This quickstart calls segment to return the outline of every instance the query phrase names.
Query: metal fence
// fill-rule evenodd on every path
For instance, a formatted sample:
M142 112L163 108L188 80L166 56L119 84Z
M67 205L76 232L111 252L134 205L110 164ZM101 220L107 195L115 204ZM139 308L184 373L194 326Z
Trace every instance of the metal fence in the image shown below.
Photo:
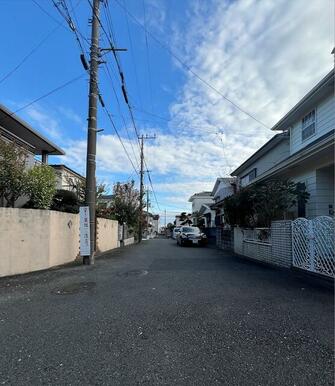
M334 228L334 218L326 216L322 216L309 220L302 218L298 218L292 222L292 244L293 266L316 273L332 277L335 276Z

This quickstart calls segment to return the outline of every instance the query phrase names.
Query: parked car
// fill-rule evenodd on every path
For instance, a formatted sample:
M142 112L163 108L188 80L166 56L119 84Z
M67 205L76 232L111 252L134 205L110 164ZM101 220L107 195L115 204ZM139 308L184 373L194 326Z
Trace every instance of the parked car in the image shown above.
M177 238L175 237L179 234L180 230L181 227L175 227L173 230L172 234L172 238L175 239Z
M179 232L176 237L178 245L183 246L187 244L202 245L206 245L208 241L207 236L203 233L201 231L198 227L181 227Z

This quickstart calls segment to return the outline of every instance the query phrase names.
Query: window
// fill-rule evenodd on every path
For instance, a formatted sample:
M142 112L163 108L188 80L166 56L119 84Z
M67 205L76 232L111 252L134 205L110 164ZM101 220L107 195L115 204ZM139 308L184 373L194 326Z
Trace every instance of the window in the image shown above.
M245 186L250 182L256 178L257 174L257 170L258 169L254 168L246 175L241 178L241 186Z
M315 122L316 114L315 109L303 117L302 122L302 141L306 140L307 139L312 136L315 132Z

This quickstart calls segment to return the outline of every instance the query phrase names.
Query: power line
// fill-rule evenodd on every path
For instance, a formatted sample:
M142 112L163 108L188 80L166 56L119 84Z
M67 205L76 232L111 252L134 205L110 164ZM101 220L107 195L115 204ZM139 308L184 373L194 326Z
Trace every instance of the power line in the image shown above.
M151 187L155 200L156 203L159 210L161 210L157 199L155 191L153 187L153 184L151 178L150 173L147 167L147 173L148 177ZM144 159L144 161L146 165L146 161Z
M129 103L124 74L121 67L118 57L116 54L116 50L114 46L114 44L111 38L112 37L109 37L107 32L99 17L97 15L97 19L109 42L118 70L121 81L121 86L123 94L126 104L127 104L131 119L136 135L138 139L138 144L140 148L139 134L134 118L134 117L130 103ZM94 13L94 9L90 0L87 0L91 7Z
M133 162L130 157L128 152L116 127L113 121L111 114L105 106L104 108L103 108L109 119L116 134L126 154L126 155L130 162L133 168L137 175L138 175L138 172Z
M68 31L68 28L56 18L51 14L35 0L32 0L35 5L39 7L38 8L57 24L62 26L64 29ZM74 7L72 7L71 11L76 8L79 4L81 0L78 0ZM81 36L87 43L89 43L87 39L78 31L78 32Z
M76 40L83 55L85 56L85 51L82 43L79 37L79 34L70 14L69 10L65 1L66 0L59 1L57 4L56 0L52 0L53 3L56 8L62 17L64 18L70 29L74 34L76 38Z
M60 90L64 88L82 78L86 75L85 74L81 74L81 75L74 78L61 85L46 93L18 109L14 111L11 115L23 110L35 103L43 99Z
M124 13L126 21L128 35L130 46L130 50L133 63L133 66L132 66L134 70L136 86L141 108L143 108L142 100L141 95L138 78L137 70L134 52L133 44L130 31L129 21L127 13L124 10ZM124 6L125 4L125 0L123 0Z
M105 72L109 77L110 78L113 91L114 94L117 102L119 113L122 119L124 126L125 129L127 133L135 160L135 162L138 162L132 142L128 128L121 110L120 102L119 101L115 88L113 84L113 80L111 74L107 65L104 67L103 68Z
M144 32L145 37L146 53L146 58L148 74L149 93L150 97L151 111L153 111L153 102L152 90L151 73L150 62L149 53L149 49L147 33L146 24L146 17L145 0L142 0L143 11L144 21L144 27L145 25Z
M153 34L133 15L129 12L127 8L122 5L119 0L114 1L123 9L124 9L133 21L144 29L151 38L155 41L163 48L173 57L189 72L209 88L220 96L227 101L237 109L252 119L266 128L269 129L269 127L253 115L241 107L212 85L208 81L204 79L199 75L187 64L168 46L160 40Z
M62 24L59 24L52 30L43 38L41 39L37 45L33 47L29 53L23 57L21 61L11 70L5 75L0 79L0 84L2 83L8 78L15 72L26 62L28 58L34 54L43 44L44 43L58 30Z

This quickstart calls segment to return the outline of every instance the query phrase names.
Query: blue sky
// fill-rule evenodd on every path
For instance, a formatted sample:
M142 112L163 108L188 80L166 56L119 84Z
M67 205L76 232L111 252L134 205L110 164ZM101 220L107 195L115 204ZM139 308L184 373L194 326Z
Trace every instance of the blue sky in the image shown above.
M332 65L331 49L334 43L333 2L329 0L296 1L216 0L203 1L153 0L108 0L116 46L129 49L119 54L126 79L130 102L134 109L137 127L141 134L157 134L157 140L146 142L146 156L160 208L152 196L152 210L160 213L167 209L169 221L175 212L190 208L187 199L194 192L211 189L217 177L227 175L273 135L269 128L318 81L329 71ZM85 171L88 79L79 60L80 52L74 34L70 31L50 0L0 0L2 20L0 28L5 39L0 41L2 55L0 79L15 67L42 39L47 38L25 62L20 68L0 84L0 102L14 111L58 86L82 74L83 78L17 113L23 118L66 151L66 157L52 157L50 163L64 163L81 173ZM104 112L100 109L98 126L105 130L99 135L97 174L98 180L112 187L114 182L137 178ZM120 104L120 110L104 65L100 67L99 84L104 99L133 162L138 160L138 149L134 130L120 91L120 83L112 56L107 53L106 58ZM148 34L146 47L145 31L128 16L119 4L125 6L154 36L165 44L201 77L264 124L263 125L244 114L188 72ZM78 30L88 39L90 35L88 20L91 10L87 0L66 0ZM101 19L107 29L107 19L102 5ZM102 33L101 46L107 48L107 41ZM88 54L88 46L85 42L84 48Z

